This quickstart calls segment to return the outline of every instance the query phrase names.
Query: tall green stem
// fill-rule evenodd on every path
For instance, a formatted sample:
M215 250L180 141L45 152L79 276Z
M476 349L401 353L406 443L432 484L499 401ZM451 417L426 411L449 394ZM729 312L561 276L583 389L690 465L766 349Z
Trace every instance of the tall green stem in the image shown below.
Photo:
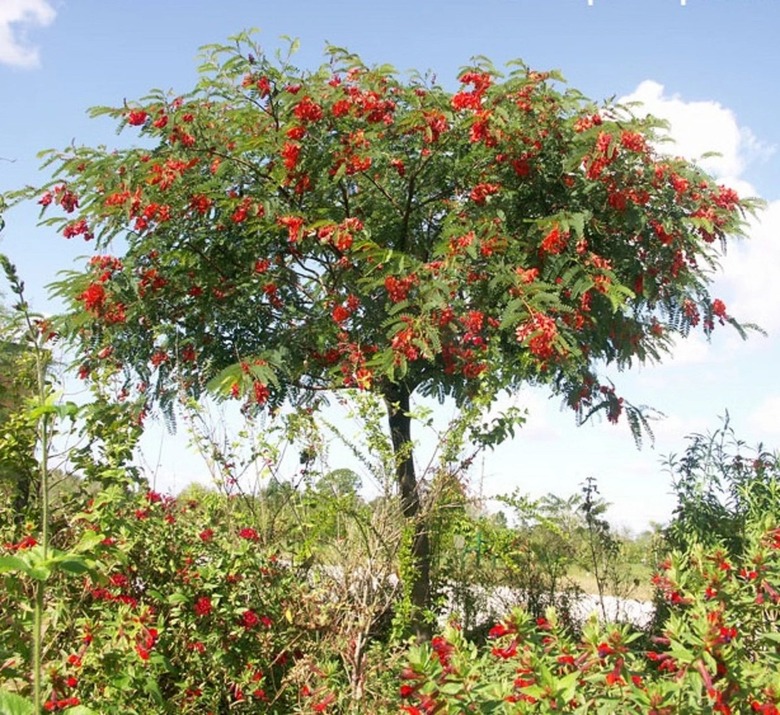
M41 537L40 544L44 561L48 556L50 536L49 529L50 516L49 511L49 468L48 461L50 442L51 416L44 410L37 418L38 443L40 448L39 473L40 479L39 505L41 517L40 531ZM43 410L47 401L47 386L46 379L47 361L45 351L41 344L41 335L31 318L29 309L23 295L23 284L19 281L14 268L5 266L13 288L19 297L18 310L22 313L27 329L28 338L33 351L35 362L37 395L36 405ZM33 620L33 650L32 663L33 695L35 713L43 713L42 670L43 630L43 618L45 602L45 580L35 580L35 594Z

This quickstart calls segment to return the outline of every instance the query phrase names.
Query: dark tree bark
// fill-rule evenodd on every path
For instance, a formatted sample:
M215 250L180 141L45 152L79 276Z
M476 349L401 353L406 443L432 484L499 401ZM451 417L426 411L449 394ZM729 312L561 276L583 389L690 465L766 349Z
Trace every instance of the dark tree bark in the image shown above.
M421 508L420 490L415 471L411 435L411 420L409 416L411 390L406 384L393 384L384 389L384 398L387 405L390 431L395 460L395 476L399 487L402 511L407 523L414 529L410 555L413 568L413 581L410 585L412 606L415 612L414 628L418 637L428 639L431 634L430 625L423 619L423 614L430 606L430 586L431 548L427 522Z

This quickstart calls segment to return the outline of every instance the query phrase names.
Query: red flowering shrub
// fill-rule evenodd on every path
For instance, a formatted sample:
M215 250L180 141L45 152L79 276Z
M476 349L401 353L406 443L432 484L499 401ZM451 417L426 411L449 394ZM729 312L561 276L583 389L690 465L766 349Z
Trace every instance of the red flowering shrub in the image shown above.
M457 628L449 628L428 645L413 648L401 676L400 695L406 701L401 710L409 715L474 712L519 713L581 712L677 714L684 713L777 713L780 702L780 528L756 522L748 528L748 547L743 556L733 559L723 550L696 547L685 553L675 551L652 580L669 606L669 614L656 631L646 634L626 626L603 625L592 619L577 640L559 624L552 608L547 617L536 621L520 610L490 630L490 642L481 648L467 641Z
M98 714L124 713L290 712L299 698L298 687L286 681L311 640L301 618L305 594L305 581L260 545L257 530L247 526L236 532L225 500L207 496L200 503L178 500L151 492L128 498L121 489L107 488L70 519L69 527L56 538L74 544L77 552L89 557L89 568L79 568L76 575L52 576L48 582L50 625L46 633L47 711L56 712L80 703ZM0 574L0 653L0 683L25 683L28 673L28 647L25 619L14 620L20 604L30 600L30 589L15 574ZM0 554L23 554L36 547L31 536L0 545Z

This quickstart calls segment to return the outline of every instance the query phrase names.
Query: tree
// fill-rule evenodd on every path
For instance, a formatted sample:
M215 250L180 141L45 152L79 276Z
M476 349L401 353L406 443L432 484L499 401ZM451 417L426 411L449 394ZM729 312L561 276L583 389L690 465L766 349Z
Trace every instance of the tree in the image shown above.
M248 409L313 404L329 389L372 390L387 404L402 510L415 530L412 549L417 570L412 599L419 608L427 603L429 549L412 449L410 399L414 393L452 398L463 407L488 406L500 392L534 382L559 393L582 420L601 410L614 422L624 412L638 435L644 417L598 378L598 367L660 359L674 337L728 322L743 332L722 301L710 297L707 285L726 237L741 234L745 213L754 207L686 161L659 156L653 148L658 122L634 117L608 102L599 108L552 74L512 62L505 77L482 57L461 72L455 94L426 74L402 78L389 66L369 67L343 49L328 47L328 62L313 73L294 68L288 54L268 58L247 34L230 45L206 47L201 81L191 93L175 97L156 91L135 104L93 110L141 133L141 146L118 149L75 147L48 155L56 177L38 200L65 237L92 240L96 251L84 271L74 271L55 287L70 305L68 330L82 346L81 376L122 376L121 395L139 392L169 408L182 392L197 397L209 388L244 401ZM488 442L506 436L512 425L501 421L476 437Z

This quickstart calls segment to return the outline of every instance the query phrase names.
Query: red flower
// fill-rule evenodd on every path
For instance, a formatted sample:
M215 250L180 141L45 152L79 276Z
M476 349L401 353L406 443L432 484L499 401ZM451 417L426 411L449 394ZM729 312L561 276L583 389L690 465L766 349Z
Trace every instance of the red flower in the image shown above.
M212 204L212 200L207 196L203 194L198 194L191 197L190 205L196 212L202 215L206 214Z
M325 712L328 705L334 702L336 698L334 694L329 692L322 700L317 703L313 705L314 712Z
M254 529L250 527L245 527L240 530L238 535L242 538L254 542L258 542L260 539L258 532Z
M86 221L84 218L66 224L63 230L63 236L69 239L79 235L84 235L84 240L91 240L94 236L90 230Z
M516 337L519 342L528 341L528 350L537 357L545 360L554 356L557 351L554 341L558 333L555 321L548 316L540 313L535 313L528 321L516 329Z
M6 546L9 550L14 551L23 550L31 548L38 544L37 540L33 537L28 535L22 538L18 543L14 544L7 544Z
M609 655L614 653L614 649L608 644L603 642L598 645L597 650L598 657L602 659L607 657Z
M390 165L396 170L399 175L403 177L405 175L406 169L403 160L395 158L390 161Z
M260 621L259 617L252 609L248 609L244 611L241 617L241 625L246 629L250 629L256 626Z
M418 280L414 274L400 279L393 276L388 276L385 280L384 285L389 297L392 302L397 303L406 299L410 289L417 284Z
M278 224L287 228L290 242L297 242L302 236L302 231L304 224L304 219L298 216L293 216L289 215L280 217L276 220Z
M646 145L644 137L639 133L626 130L621 134L621 143L623 147L631 151L642 153L646 150Z
M560 254L566 247L569 236L568 232L561 232L557 224L544 238L540 246L542 251L548 254Z
M300 144L293 142L285 142L281 151L281 155L284 161L284 167L290 171L295 168L300 154L301 148Z
M92 283L85 291L78 296L78 299L83 302L86 309L94 313L99 313L102 309L106 299L106 289L99 283Z
M510 633L511 631L504 623L500 623L493 626L490 630L488 636L490 638L498 638Z
M340 324L346 321L349 317L351 313L349 309L342 305L337 305L332 312L332 317L335 322Z
M497 184L483 183L475 186L470 193L470 199L479 205L483 205L485 202L488 196L498 193L501 187Z
M200 617L204 617L210 614L212 610L212 606L211 599L207 596L202 596L197 599L194 605L194 611L196 615Z
M517 653L517 649L518 645L517 640L512 640L509 645L503 648L494 647L491 651L492 655L505 660L514 657Z
M133 126L138 126L142 125L147 121L148 115L145 111L141 110L131 110L127 116L127 123Z
M399 693L401 698L407 698L414 694L416 689L414 686L407 684L402 684L399 689Z
M255 403L259 405L265 404L270 396L270 390L264 383L257 381L253 381L253 395Z
M211 541L213 538L214 532L212 528L208 528L199 533L199 538L205 543Z
M302 121L307 122L314 122L319 120L323 117L323 112L321 107L306 96L296 106L293 111L295 116Z

